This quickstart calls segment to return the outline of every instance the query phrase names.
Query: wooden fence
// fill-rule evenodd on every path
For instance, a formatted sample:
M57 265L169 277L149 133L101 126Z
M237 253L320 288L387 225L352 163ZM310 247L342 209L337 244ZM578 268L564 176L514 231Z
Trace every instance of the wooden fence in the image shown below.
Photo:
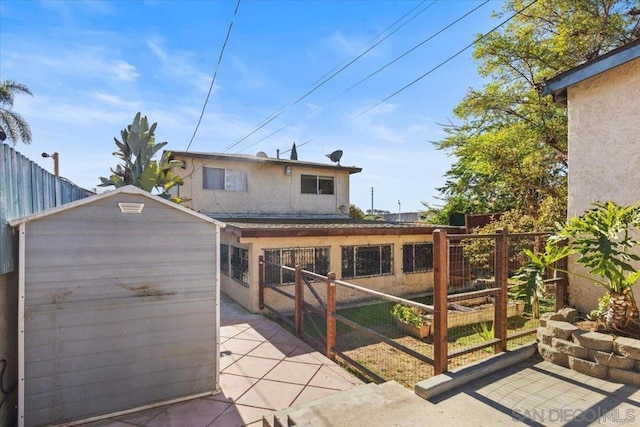
M518 345L521 338L535 334L535 326L524 330L508 331L508 292L511 287L508 283L509 271L513 269L509 262L509 240L541 238L545 233L514 233L501 232L489 235L449 235L444 231L436 230L433 235L434 279L433 306L427 305L371 290L336 279L334 273L323 276L296 267L278 266L260 258L260 307L265 308L287 323L296 335L305 339L330 358L337 356L376 381L394 379L384 375L372 365L393 363L375 355L384 352L384 348L393 348L388 354L402 352L420 364L429 366L429 375L435 375L449 371L450 360L471 353L481 353L489 347L495 354L507 351L507 344ZM459 244L464 239L492 239L494 249L492 254L494 281L483 289L461 293L450 283L450 246ZM493 338L461 348L450 349L451 334L455 326L448 326L452 303L491 295L493 299ZM364 307L370 312L377 311L366 307L396 303L408 305L419 309L431 318L432 341L422 339L410 344L387 318L376 321L363 319ZM265 284L264 275L265 264L287 270L295 276L295 283L277 286ZM544 282L555 285L555 310L566 305L567 276L556 273ZM371 363L367 366L352 356L354 347L372 347L365 359ZM372 340L362 345L354 343L345 352L344 337L357 337L368 337ZM354 307L360 310L357 316L347 315L349 309ZM384 310L377 310L379 316ZM344 333L348 329L352 334Z

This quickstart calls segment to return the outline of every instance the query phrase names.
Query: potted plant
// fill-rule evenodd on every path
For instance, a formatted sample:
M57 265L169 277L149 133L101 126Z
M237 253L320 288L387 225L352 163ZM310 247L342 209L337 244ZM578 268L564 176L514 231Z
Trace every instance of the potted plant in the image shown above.
M576 262L585 266L591 275L587 276L569 270L569 274L585 278L605 289L606 293L600 300L599 308L592 313L601 320L607 330L622 332L629 327L631 323L639 324L637 304L631 288L640 278L640 271L631 264L640 260L639 256L629 251L640 244L631 234L631 230L640 228L640 203L632 206L620 206L612 202L605 203L595 203L593 208L582 215L568 220L549 241L545 248L544 253L537 255L530 251L526 252L530 259L529 264L523 268L521 275L527 285L535 291L542 282L542 276L546 268L552 268L555 261L571 254L579 254Z
M421 339L427 337L430 332L430 323L426 321L422 312L417 308L401 304L395 304L391 311L392 317L394 318L399 329L414 337Z

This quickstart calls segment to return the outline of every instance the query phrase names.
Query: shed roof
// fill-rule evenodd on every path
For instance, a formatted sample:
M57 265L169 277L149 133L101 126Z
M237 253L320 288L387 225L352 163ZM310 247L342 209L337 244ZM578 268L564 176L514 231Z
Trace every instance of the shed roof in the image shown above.
M538 89L543 96L551 94L555 102L559 104L566 105L567 95L567 88L594 76L600 74L632 60L640 58L640 37L633 41L610 51L580 65L563 72L550 79L545 81L539 85Z
M30 222L59 213L101 200L123 194L139 195L176 209L193 216L203 221L209 222L224 228L227 224L197 212L173 202L152 194L144 190L132 185L128 185L111 191L108 191L98 195L92 196L37 213L8 221L9 225L15 227L21 224Z
M347 219L343 220L330 219L326 220L280 220L258 221L253 219L245 221L237 220L226 222L228 231L242 237L296 237L329 236L376 235L418 235L431 234L438 229L445 230L453 234L461 234L465 232L465 227L456 227L425 224L394 223L374 221Z
M260 157L251 155L198 152L171 151L173 156L192 158L200 158L213 160L234 161L282 165L293 165L303 167L308 167L347 171L351 174L362 172L362 168L354 166L345 166L320 163L286 159L281 159L265 157Z

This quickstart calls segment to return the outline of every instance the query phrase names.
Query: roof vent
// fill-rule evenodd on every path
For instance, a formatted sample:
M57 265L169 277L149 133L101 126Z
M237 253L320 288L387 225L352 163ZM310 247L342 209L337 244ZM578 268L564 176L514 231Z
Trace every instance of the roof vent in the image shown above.
M138 214L142 213L144 207L144 203L118 202L118 205L122 213L127 214Z

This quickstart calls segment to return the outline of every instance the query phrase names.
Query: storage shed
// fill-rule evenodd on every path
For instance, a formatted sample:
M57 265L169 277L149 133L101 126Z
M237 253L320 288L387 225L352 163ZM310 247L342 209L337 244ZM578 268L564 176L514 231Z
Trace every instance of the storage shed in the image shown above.
M222 223L132 186L128 186L9 222L17 229L19 249L19 349L19 395L18 420L20 425L32 426L95 420L116 414L211 394L219 390L219 269L218 249Z

